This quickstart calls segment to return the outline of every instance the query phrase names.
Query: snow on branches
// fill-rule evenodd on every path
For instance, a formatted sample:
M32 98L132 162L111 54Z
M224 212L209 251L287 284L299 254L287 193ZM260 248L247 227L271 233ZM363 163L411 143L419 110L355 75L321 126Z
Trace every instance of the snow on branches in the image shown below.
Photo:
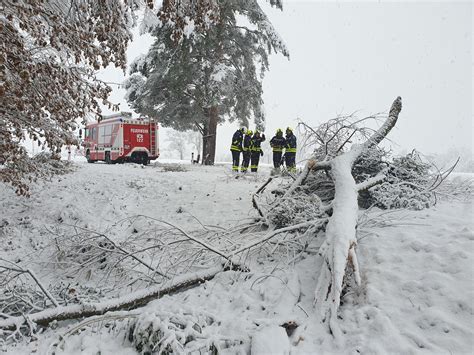
M28 194L28 178L36 172L35 161L28 158L22 142L28 138L54 153L58 153L63 145L76 143L73 132L76 128L78 119L84 119L88 113L100 113L100 103L112 105L106 100L111 88L96 78L95 71L112 63L125 70L126 64L126 47L131 38L130 27L134 21L135 1L121 0L92 1L88 0L11 1L6 0L1 3L0 28L0 45L2 52L0 59L0 162L0 181L7 182L17 188L17 194Z
M319 249L319 255L323 258L315 292L315 305L321 321L327 325L331 333L337 337L341 335L337 322L338 310L345 287L360 284L361 280L356 250L357 244L356 230L358 225L359 208L368 208L373 206L385 209L400 208L419 209L428 208L436 202L435 195L437 189L454 167L445 172L435 171L433 166L422 159L419 153L414 151L406 156L391 158L389 152L378 146L396 124L402 106L400 96L392 104L388 117L379 114L357 120L353 115L339 117L328 121L314 129L303 123L299 124L304 134L303 145L312 149L313 153L302 172L290 184L282 182L278 185L273 184L266 202L257 194L254 198L254 203L263 219L271 228L288 228L310 222L321 221L328 218L323 241ZM369 121L378 121L382 123L378 129L370 128Z
M386 136L395 125L401 110L401 99L399 96L393 103L389 114L377 131L360 125L371 119L380 119L380 115L357 120L350 116L341 117L329 121L314 129L302 123L307 133L305 144L312 146L314 151L305 168L289 186L280 187L272 191L276 198L266 206L260 206L260 213L271 228L288 228L295 223L323 221L329 217L325 230L325 238L318 252L323 260L315 292L315 304L321 321L328 325L330 331L336 336L340 335L337 323L337 313L347 277L351 275L358 285L361 281L356 252L357 241L356 234L359 206L359 191L366 191L385 180L387 172L387 164L383 159L387 154L377 146Z
M329 163L331 177L334 182L334 197L331 202L332 214L327 225L325 240L319 252L323 259L315 292L315 302L322 321L327 323L331 332L336 336L341 336L340 331L337 325L337 311L339 307L345 278L348 274L348 269L352 270L352 275L358 285L361 281L356 253L357 240L356 232L358 217L358 192L365 187L363 182L357 184L352 173L352 169L355 162L363 153L372 149L385 138L396 123L402 106L400 96L393 103L388 117L379 129L362 142L353 144L349 150L328 160L328 150L326 149L326 159ZM347 138L337 151L341 150L349 139ZM356 133L351 133L350 137Z
M248 258L264 259L286 257L294 261L308 248L307 240L312 234L299 235L299 232L321 228L325 221L311 222L269 231L257 222L246 223L227 229L204 225L197 221L195 230L187 231L171 223L144 216L135 216L117 222L105 231L94 231L78 225L67 225L62 223L48 230L49 242L45 242L36 252L20 260L0 260L0 282L2 289L0 296L0 329L9 342L31 336L41 329L56 321L102 315L106 312L134 309L166 294L179 292L198 285L222 272L235 270L248 272L248 268L241 266ZM38 270L35 274L30 270Z
M33 333L55 321L98 316L108 317L105 312L139 307L167 292L177 293L232 270L249 272L249 268L267 263L294 265L301 258L321 256L314 296L317 313L323 323L336 337L340 334L337 319L341 298L349 288L361 282L357 253L357 229L359 225L359 209L375 205L382 208L422 208L431 206L433 193L450 172L434 174L415 151L403 158L390 159L388 152L377 146L395 124L401 109L400 98L394 101L391 112L377 131L364 126L368 119L358 120L350 116L332 120L315 129L302 125L308 132L307 142L315 142L313 155L302 172L290 184L287 179L269 178L253 197L253 203L258 213L256 217L227 229L203 224L197 220L194 229L184 229L167 221L140 215L125 218L100 231L95 231L86 226L60 224L47 230L50 240L29 257L14 263L4 260L0 263L0 282L4 291L0 296L0 326L10 340ZM169 346L186 349L195 345L183 337L187 331L164 314L158 314L133 330L130 342L142 349L170 340ZM199 335L188 329L200 347L206 340L210 350L222 343L213 343L204 331ZM215 323L202 324L183 314L183 318L210 330ZM123 292L130 295L124 299Z
M175 41L180 41L184 37L188 38L192 35L194 31L201 32L205 31L216 24L219 20L219 5L217 0L200 0L196 1L186 0L181 1L169 0L164 0L157 14L159 21L155 24L168 26L172 28L171 38ZM148 30L154 27L152 22L142 25L142 30Z
M136 59L131 65L129 78L125 81L126 99L136 112L153 117L159 117L162 124L181 131L190 130L199 131L203 138L203 164L214 164L217 129L218 124L227 121L238 121L246 127L252 118L259 129L264 129L265 117L262 98L263 92L262 80L264 74L269 68L268 56L273 52L279 52L288 57L288 50L261 7L256 0L216 0L182 1L169 0L164 2L155 16L153 10L147 10L146 21L142 29L151 33L155 40L147 54ZM271 4L280 8L281 2L272 0Z
M145 15L141 27L141 32L152 32L158 27L164 26L171 29L171 39L176 42L179 42L186 38L188 39L196 35L203 35L215 26L223 24L227 21L224 8L238 8L240 13L248 17L251 23L257 26L260 31L265 34L275 48L286 56L288 56L288 51L285 45L260 7L256 0L234 0L225 2L214 0L164 0L157 11L153 11L154 5L152 0L145 10ZM282 10L282 0L268 0L270 5Z

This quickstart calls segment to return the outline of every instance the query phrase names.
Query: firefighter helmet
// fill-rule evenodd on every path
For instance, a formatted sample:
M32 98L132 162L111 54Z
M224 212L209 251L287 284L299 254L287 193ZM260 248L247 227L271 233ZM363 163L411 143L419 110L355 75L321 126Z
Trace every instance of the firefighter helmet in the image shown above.
M278 128L276 132L276 134L283 133L282 129Z
M293 132L292 128L288 127L286 129L287 134L289 132Z
M254 133L250 130L251 129L247 130L246 135L251 135Z
M247 127L243 126L240 130L244 135L246 131L247 133Z

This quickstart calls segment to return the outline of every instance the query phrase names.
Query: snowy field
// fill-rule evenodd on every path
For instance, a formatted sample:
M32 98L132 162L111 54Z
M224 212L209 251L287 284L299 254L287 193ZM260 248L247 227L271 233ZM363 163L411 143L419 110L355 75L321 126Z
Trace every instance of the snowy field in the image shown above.
M259 333L260 344L254 344L253 353L330 354L471 354L474 350L474 243L473 203L440 202L434 208L420 211L372 211L361 217L358 246L363 286L344 296L339 319L344 338L335 340L319 322L313 310L313 298L321 260L312 249L289 263L267 257L251 265L251 273L225 272L197 287L181 293L159 299L136 311L144 317L166 311L179 314L186 310L212 314L219 320L219 336L242 341L241 354L250 352L250 338ZM209 167L184 165L185 171L165 171L169 165L156 164L145 167L132 164L112 165L75 162L75 172L33 186L31 198L17 197L10 188L0 185L0 257L17 262L39 249L51 231L61 225L76 225L104 233L122 219L138 214L168 221L185 229L199 224L226 228L256 217L250 197L269 176L269 167L264 167L258 176L235 179L227 165ZM138 354L122 332L93 330L70 336L63 347L56 350L56 354ZM66 323L46 332L31 342L1 348L7 354L47 353L52 343L74 323ZM292 319L299 325L286 343L275 343L280 321ZM281 301L292 297L294 289L300 289L301 297L294 308L290 309Z

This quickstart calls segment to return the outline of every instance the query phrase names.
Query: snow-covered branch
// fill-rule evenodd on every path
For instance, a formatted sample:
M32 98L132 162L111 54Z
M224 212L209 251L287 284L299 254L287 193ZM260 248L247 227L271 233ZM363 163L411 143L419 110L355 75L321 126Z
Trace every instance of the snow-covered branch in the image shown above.
M362 191L367 190L372 187L382 182L386 179L386 175L383 173L381 174L379 174L360 183L356 185L357 191Z
M28 274L33 279L36 284L41 290L46 297L50 300L53 305L57 307L59 304L58 302L36 275L30 267L25 269L21 267L16 264L2 258L0 258L0 262L4 263L0 266L0 270L3 274L4 271L10 271L16 273L16 275L8 279L6 283L2 282L1 283L2 287L6 287L6 285L10 280L15 278L19 275L24 274ZM3 282L4 277L0 278Z
M299 229L312 227L317 226L322 226L327 221L323 219L323 220L314 221L310 221L302 223L279 229L273 230L269 232L262 237L255 240L245 245L230 253L226 258L230 259L239 254L254 247L267 241L280 234L295 231Z
M29 322L44 326L48 325L51 321L57 321L87 317L104 314L110 312L120 310L130 310L142 306L147 303L164 295L178 292L200 284L204 281L212 279L218 273L223 271L223 267L214 267L205 270L177 277L162 285L153 286L143 290L134 292L120 298L89 304L80 304L68 306L61 306L28 315L7 318L0 321L0 329L7 330L14 330Z
M151 217L140 215L136 217L142 217L150 219L155 221L172 227L179 231L181 234L190 240L202 246L208 250L224 258L228 259L228 258L223 252L194 236L188 233L178 226L166 221L156 219Z
M402 108L402 100L400 96L395 99L392 105L389 112L389 116L383 124L364 144L364 149L370 148L378 144L385 138L395 125L398 119L399 114Z

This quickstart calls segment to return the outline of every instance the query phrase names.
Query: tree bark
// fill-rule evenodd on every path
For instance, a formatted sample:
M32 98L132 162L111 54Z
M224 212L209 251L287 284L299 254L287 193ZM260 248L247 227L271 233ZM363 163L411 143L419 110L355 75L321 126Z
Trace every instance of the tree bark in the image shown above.
M218 110L217 106L212 106L206 110L207 114L208 121L204 128L203 141L203 165L214 165L215 160L216 144L216 137L218 118Z
M218 107L214 105L211 109L210 116L209 128L210 142L210 157L211 165L214 165L215 160L216 148L217 129L218 119Z
M201 135L202 133L202 164L205 165L206 165L206 158L208 155L209 148L208 147L208 125L207 123L203 124Z

